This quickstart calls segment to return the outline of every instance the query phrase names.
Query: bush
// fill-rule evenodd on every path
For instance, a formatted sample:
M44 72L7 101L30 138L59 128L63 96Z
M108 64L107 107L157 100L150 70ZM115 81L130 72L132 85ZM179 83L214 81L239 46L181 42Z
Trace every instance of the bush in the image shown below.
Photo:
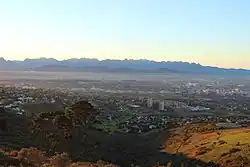
M241 149L239 148L231 148L229 151L229 153L235 153L239 151L241 151Z
M36 148L24 148L20 150L17 156L17 159L23 162L28 162L26 163L35 165L40 166L44 163L45 163L47 158L46 157L43 152L42 152Z
M18 155L18 151L12 150L14 151L11 151L8 155L12 157L17 157Z
M212 150L211 148L203 147L201 147L196 153L196 155L202 155Z
M219 145L227 144L227 142L223 140L221 140L217 143L219 143Z
M70 167L119 167L119 166L111 164L108 164L104 163L106 164L95 163L81 162L76 162L78 163L74 163L69 166Z
M223 153L222 152L221 157L227 156L229 154L227 153Z
M66 153L60 153L62 154L58 154L54 156L50 159L50 164L56 167L65 167L69 165L70 163L70 158L68 154Z

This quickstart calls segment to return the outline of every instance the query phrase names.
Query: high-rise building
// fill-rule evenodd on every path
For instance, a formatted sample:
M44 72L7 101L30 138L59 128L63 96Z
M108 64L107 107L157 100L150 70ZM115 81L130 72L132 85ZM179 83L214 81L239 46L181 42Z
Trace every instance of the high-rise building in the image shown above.
M159 110L162 111L164 110L165 106L164 102L159 102Z
M147 107L151 108L153 105L153 99L151 98L150 97L147 101Z

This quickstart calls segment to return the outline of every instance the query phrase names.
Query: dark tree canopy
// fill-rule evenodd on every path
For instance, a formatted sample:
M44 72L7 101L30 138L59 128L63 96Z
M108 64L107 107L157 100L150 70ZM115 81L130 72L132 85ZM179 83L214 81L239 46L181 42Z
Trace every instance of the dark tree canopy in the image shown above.
M36 119L33 120L33 126L34 132L39 132L49 126L54 126L57 128L50 128L53 129L64 130L63 133L66 134L70 133L74 127L84 127L88 126L91 122L95 120L95 119L98 114L98 112L89 102L85 101L80 101L66 108L65 111L45 112L39 114ZM46 124L50 124L47 127ZM53 132L56 133L58 132Z

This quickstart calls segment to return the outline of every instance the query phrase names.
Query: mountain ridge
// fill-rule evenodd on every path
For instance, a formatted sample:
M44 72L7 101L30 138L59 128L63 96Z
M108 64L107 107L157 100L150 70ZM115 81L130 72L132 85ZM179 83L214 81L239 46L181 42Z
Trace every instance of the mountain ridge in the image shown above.
M96 72L103 72L103 70L107 72L137 72L164 72L195 73L221 74L250 74L250 70L248 69L221 68L217 67L209 66L204 66L198 63L193 63L177 61L163 61L159 62L151 60L142 59L138 60L129 59L119 60L109 59L103 60L84 58L74 58L62 60L58 60L53 58L44 58L44 57L36 59L14 60L6 60L2 57L0 57L0 70L23 70L46 71L56 71L60 68L60 71L90 71L92 70Z

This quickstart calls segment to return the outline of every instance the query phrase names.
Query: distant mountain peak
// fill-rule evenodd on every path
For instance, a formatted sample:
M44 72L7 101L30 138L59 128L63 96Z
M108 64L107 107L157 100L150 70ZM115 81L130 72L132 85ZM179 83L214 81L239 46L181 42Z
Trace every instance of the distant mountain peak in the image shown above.
M43 68L56 69L60 68L61 69L89 69L87 70L95 69L99 69L104 67L110 71L128 71L133 72L131 71L150 72L174 72L187 73L220 74L244 74L250 75L250 70L242 69L227 69L216 67L207 66L203 66L198 63L193 63L177 61L163 61L159 62L151 60L142 59L138 60L128 59L120 60L110 59L102 60L86 58L73 58L59 61L53 58L49 58L41 57L42 58L30 59L28 58L23 61L7 61L3 58L0 58L1 65L0 69L34 69L38 68L39 69Z
M41 58L27 58L23 61L32 60L48 60L59 61L53 58L39 57Z
M0 61L2 61L6 62L6 60L2 57L0 57Z

